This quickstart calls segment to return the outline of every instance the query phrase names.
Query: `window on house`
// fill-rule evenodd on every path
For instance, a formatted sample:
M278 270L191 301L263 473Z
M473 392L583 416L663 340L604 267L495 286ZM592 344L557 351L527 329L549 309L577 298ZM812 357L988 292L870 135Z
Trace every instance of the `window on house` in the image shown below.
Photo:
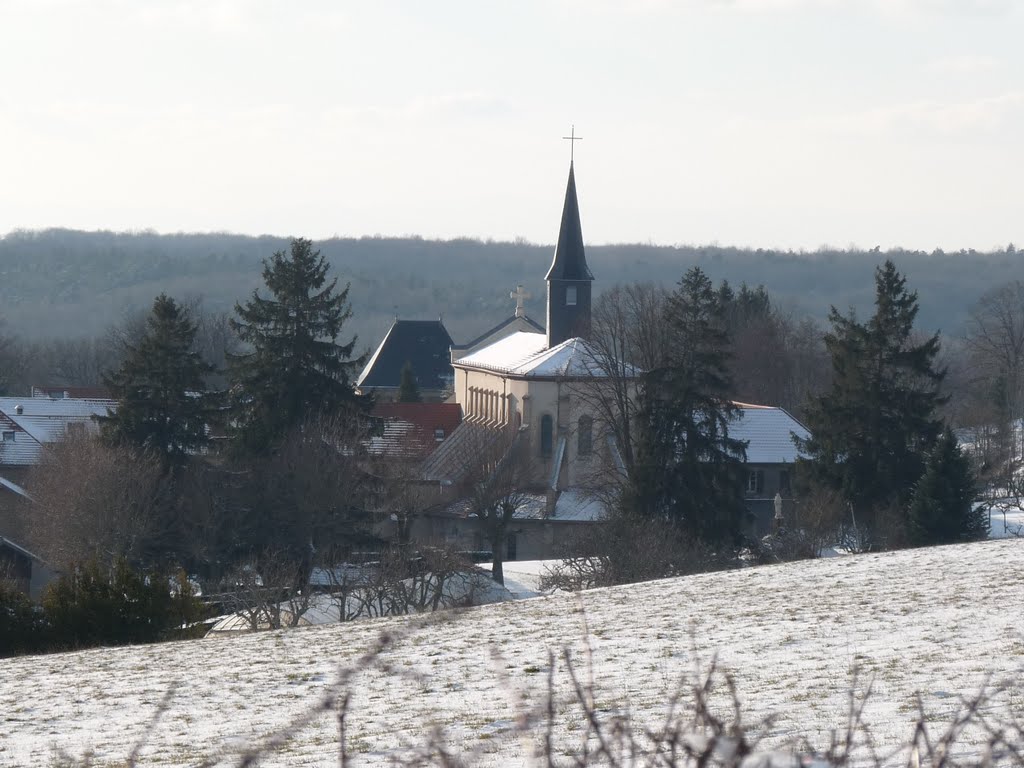
M550 457L553 449L553 420L550 415L546 414L541 417L540 424L540 452L542 457Z
M445 430L442 428L436 428L434 431L434 439L439 442L445 440Z
M790 475L789 471L784 470L779 473L779 492L784 496L788 496L791 494Z
M764 485L764 470L751 470L748 475L747 492L751 494L758 494L763 493Z
M575 306L577 303L577 286L568 286L566 289L566 306Z
M2 433L2 442L11 442L15 441L16 432L12 430L4 430Z
M577 451L579 455L591 455L593 448L593 421L590 416L584 415L578 419L577 435L578 441Z

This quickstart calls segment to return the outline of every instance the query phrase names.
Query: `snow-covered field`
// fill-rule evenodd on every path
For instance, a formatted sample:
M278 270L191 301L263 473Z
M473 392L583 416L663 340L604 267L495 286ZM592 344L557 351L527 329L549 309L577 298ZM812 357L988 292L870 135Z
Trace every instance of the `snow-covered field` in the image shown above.
M522 701L537 700L544 691L549 650L569 645L581 659L585 621L590 633L599 710L630 714L636 722L655 724L681 676L694 669L694 652L706 661L714 652L735 677L751 723L773 711L780 715L770 740L776 744L805 734L813 744L824 745L830 728L843 727L854 668L874 678L874 693L865 712L877 743L895 745L909 738L919 692L926 710L939 721L958 708L958 696L976 691L989 673L1020 678L1024 647L1024 613L1021 609L1024 539L1007 539L976 544L837 558L713 574L499 604L425 621L394 619L165 644L0 661L0 765L47 765L57 748L77 756L92 748L95 764L122 764L168 689L175 689L169 709L147 737L141 765L190 765L216 754L228 761L239 745L259 739L309 707L343 668L372 646L382 627L400 631L396 645L381 656L389 669L369 668L354 679L348 727L350 745L359 764L385 764L390 750L421 742L431 725L444 726L464 751L476 751L485 765L519 764L526 752L522 741L503 736ZM272 765L337 765L336 721L324 713L263 764ZM577 709L559 706L555 737L570 749L582 724ZM1024 709L1024 685L992 704ZM569 681L560 673L556 678L560 694L568 694Z

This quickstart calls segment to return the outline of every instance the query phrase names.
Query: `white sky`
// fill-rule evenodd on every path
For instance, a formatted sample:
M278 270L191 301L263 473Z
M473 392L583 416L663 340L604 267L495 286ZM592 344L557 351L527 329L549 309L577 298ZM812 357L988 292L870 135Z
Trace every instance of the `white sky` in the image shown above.
M1024 238L1024 4L1012 0L530 0L503 2L174 0L0 0L0 229L56 227L232 232L311 236L384 234L555 241L568 161L570 124L585 138L575 148L584 237L590 243L634 241L814 248L823 244L987 249Z

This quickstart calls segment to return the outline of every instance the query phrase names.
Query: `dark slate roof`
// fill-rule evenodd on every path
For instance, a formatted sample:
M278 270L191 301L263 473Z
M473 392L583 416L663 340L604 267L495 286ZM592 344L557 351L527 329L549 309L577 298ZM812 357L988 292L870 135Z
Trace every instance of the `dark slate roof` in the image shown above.
M441 321L396 320L367 364L357 381L357 386L365 389L376 388L396 388L400 385L401 371L406 362L410 362L420 390L431 390L444 389L451 386L454 374L450 361L450 349L453 343L451 338Z
M546 276L546 280L594 280L593 276L586 263L573 166L571 163L558 240L550 269Z

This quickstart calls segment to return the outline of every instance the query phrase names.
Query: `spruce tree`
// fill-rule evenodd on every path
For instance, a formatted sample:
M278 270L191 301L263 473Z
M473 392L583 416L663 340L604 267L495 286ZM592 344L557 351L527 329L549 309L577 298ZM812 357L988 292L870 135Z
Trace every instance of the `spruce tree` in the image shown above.
M126 344L120 369L104 376L104 382L117 402L116 411L101 419L102 436L111 444L128 444L151 450L161 457L165 467L181 465L189 455L209 444L208 427L216 412L211 396L205 392L205 379L215 370L193 349L197 328L186 310L164 293L155 299L144 333L137 344Z
M987 536L989 527L986 512L974 509L975 479L968 458L964 456L952 431L947 427L928 456L924 473L916 485L908 513L912 542L919 545L941 544L982 539Z
M810 402L805 418L812 437L799 443L808 458L800 463L814 478L839 492L852 510L854 520L869 547L898 544L905 513L915 484L923 473L926 453L933 447L943 427L936 411L945 401L939 390L946 371L935 365L939 349L938 333L918 343L913 336L913 326L918 310L917 294L906 289L906 282L890 259L875 272L876 294L874 315L865 323L858 322L853 312L844 317L833 306L829 318L832 328L824 339L834 370L831 389ZM894 511L896 519L881 520L881 514Z
M739 412L730 400L729 347L722 302L708 277L696 266L687 272L667 302L665 321L670 339L662 364L645 373L642 384L638 456L627 503L643 515L665 517L679 523L695 537L715 542L739 538L742 509L742 482L745 445L729 437L728 426Z
M289 252L279 251L264 261L263 278L270 296L262 297L257 289L246 304L236 304L232 327L251 352L229 358L233 384L234 435L238 449L245 453L265 453L289 431L313 413L333 413L350 406L364 407L368 402L355 394L351 380L365 358L352 358L356 337L343 344L336 343L346 321L352 316L348 299L349 285L337 291L337 279L327 280L329 265L308 239L293 239Z
M412 367L411 362L407 361L401 370L401 375L398 396L398 402L409 403L416 403L421 402L422 398L417 385L415 374Z

